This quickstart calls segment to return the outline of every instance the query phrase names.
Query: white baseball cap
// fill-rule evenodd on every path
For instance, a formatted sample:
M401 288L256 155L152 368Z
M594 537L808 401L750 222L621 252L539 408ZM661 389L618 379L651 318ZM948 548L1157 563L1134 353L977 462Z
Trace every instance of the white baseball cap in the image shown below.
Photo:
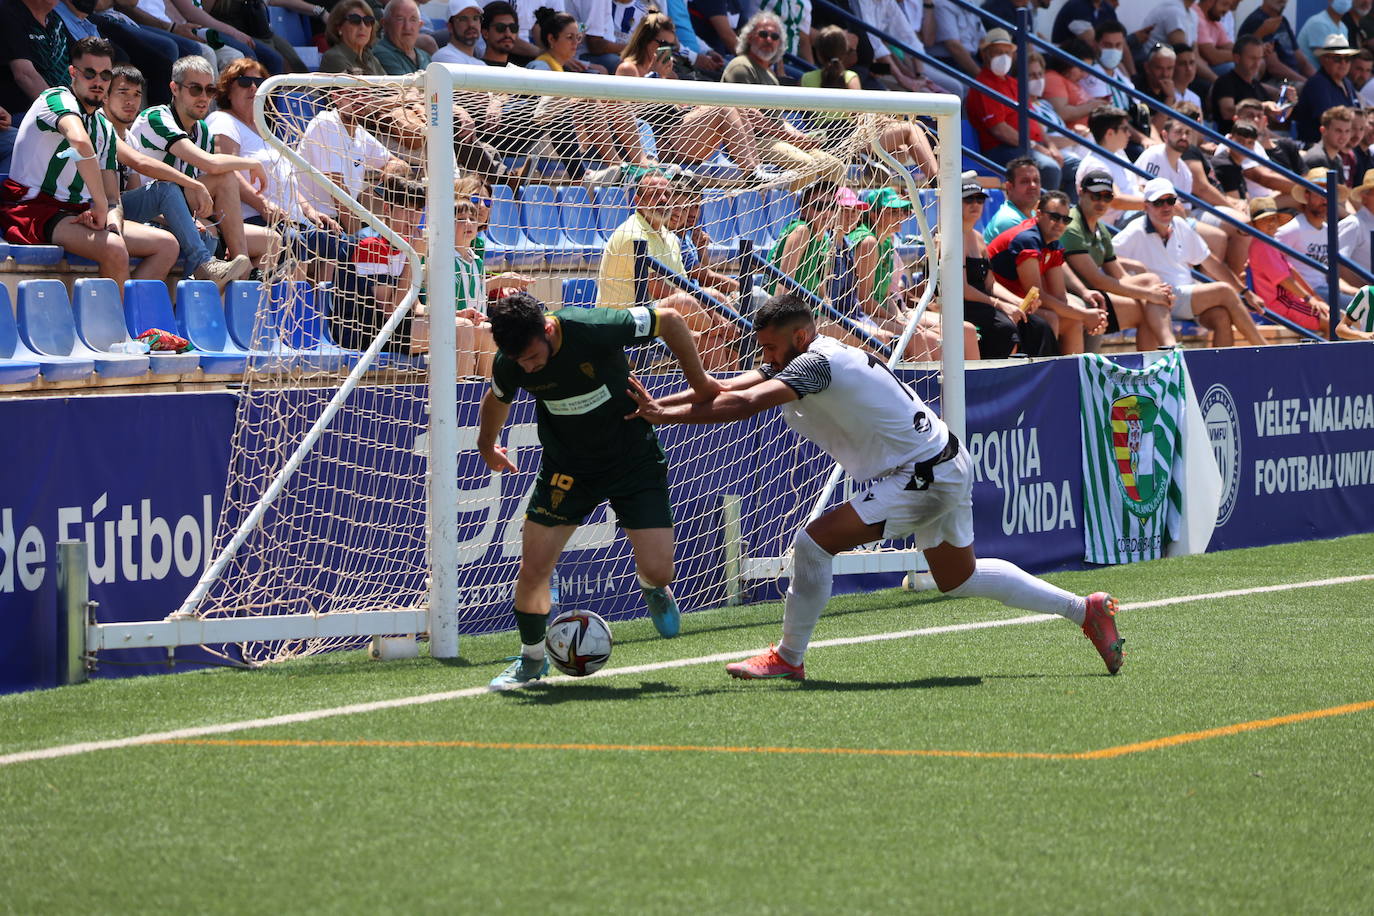
M1152 202L1171 195L1176 196L1177 192L1172 183L1167 178L1157 177L1146 182L1143 193L1146 202Z
M476 10L480 13L483 10L481 6L468 0L449 0L448 5L448 17L451 18L466 10L471 9Z

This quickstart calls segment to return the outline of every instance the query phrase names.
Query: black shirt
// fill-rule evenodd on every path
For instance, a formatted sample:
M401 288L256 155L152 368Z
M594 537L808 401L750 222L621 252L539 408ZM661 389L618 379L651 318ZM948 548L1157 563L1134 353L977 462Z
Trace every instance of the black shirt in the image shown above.
M1303 153L1302 160L1304 174L1308 170L1319 168L1325 168L1338 171L1338 182L1347 188L1352 186L1350 164L1341 153L1331 157L1320 143Z
M1234 104L1246 99L1268 100L1269 96L1259 79L1247 82L1233 70L1215 80L1209 98L1209 112L1219 131L1224 134L1229 132L1234 122L1230 119L1223 118L1220 113L1219 100L1223 98L1231 98Z
M0 0L0 20L11 24L0 32L0 90L0 104L10 112L16 125L34 101L15 81L8 62L18 59L26 59L32 62L39 75L51 87L71 85L68 69L68 47L72 40L56 11L49 13L44 23L40 24L20 0Z
M1233 161L1229 148L1220 146L1210 162L1216 183L1224 193L1243 198L1248 197L1244 173L1241 163Z

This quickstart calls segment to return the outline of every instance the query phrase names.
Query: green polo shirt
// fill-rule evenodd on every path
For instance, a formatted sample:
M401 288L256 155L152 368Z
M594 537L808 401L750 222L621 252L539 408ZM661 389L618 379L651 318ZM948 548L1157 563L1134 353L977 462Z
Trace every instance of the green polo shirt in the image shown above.
M1099 219L1094 233L1089 231L1080 207L1076 206L1071 211L1071 222L1061 237L1066 259L1075 254L1087 253L1100 269L1104 264L1116 259L1111 234Z

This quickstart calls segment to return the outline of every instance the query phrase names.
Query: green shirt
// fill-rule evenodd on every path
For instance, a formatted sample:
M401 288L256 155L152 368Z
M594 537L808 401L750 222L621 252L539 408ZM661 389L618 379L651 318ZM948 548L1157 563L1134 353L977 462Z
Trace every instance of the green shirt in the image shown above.
M890 289L894 264L894 246L891 236L878 242L872 298L880 304L886 300ZM845 237L851 248L856 248L860 242L867 238L877 238L871 229L861 223Z
M1026 220L1028 215L1022 214L1016 206L1009 200L1005 200L1001 206L987 224L983 233L985 242L990 242L1000 234L1008 229Z
M145 109L129 129L128 144L141 153L153 157L193 178L199 177L199 170L194 166L180 159L171 151L171 147L180 139L188 139L196 146L209 153L215 152L213 135L204 120L195 120L188 129L183 129L170 106L164 105Z
M1080 207L1075 206L1071 212L1071 222L1061 237L1061 243L1064 250L1065 258L1077 254L1088 253L1099 268L1105 263L1116 259L1111 234L1099 220L1094 233L1088 230Z
M624 351L626 346L651 340L659 334L658 314L655 309L641 306L627 309L562 309L551 317L559 324L563 340L542 369L530 374L503 352L495 356L491 391L502 403L510 403L521 387L535 399L538 434L547 465L574 475L601 475L648 453L661 458L662 452L652 426L642 418L624 419L637 408L627 392L630 367Z
M431 62L430 54L418 47L412 49L416 59L413 61L400 49L383 36L372 49L373 55L389 75L404 75L425 70Z
M809 229L809 238L793 276L804 288L818 295L822 295L821 285L833 256L833 244L828 234L819 234ZM807 227L806 223L799 219L794 219L784 229L769 256L770 263L780 267L785 244L791 233L799 227ZM777 283L769 284L769 293L776 292Z

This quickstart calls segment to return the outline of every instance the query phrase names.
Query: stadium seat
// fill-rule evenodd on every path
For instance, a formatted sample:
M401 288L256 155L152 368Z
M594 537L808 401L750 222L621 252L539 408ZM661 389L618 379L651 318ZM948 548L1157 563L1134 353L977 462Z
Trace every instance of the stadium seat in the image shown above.
M9 257L10 244L6 242L0 241L0 262L6 261Z
M746 238L753 242L757 249L764 249L759 253L764 254L777 241L768 234L768 202L759 191L747 190L739 193L735 202L735 221L738 238Z
M597 188L595 199L597 207L598 233L602 242L607 241L616 228L632 215L633 210L628 189L619 185Z
M23 384L41 376L44 381L77 381L89 378L95 369L93 361L85 359L53 357L42 356L31 351L20 338L7 287L0 285L0 384Z
M69 357L92 361L97 375L104 379L138 379L148 375L151 360L146 355L98 353L78 338L73 313L65 285L58 279L34 279L21 281L18 288L17 321L20 334L25 344L40 356Z
M521 187L519 195L520 201L521 224L532 245L539 249L543 264L551 268L564 268L581 264L583 260L580 251L576 250L564 232L562 218L558 204L556 189L549 185L533 184Z
M272 33L283 38L290 44L294 46L303 46L311 44L310 30L302 16L298 13L273 5L268 5L269 19Z
M597 210L586 187L581 185L569 185L560 190L559 200L565 234L569 241L570 250L576 251L586 264L598 261L603 245L597 231Z
M566 278L561 281L562 307L580 307L588 308L596 306L598 290L596 278L588 277L580 278Z
M335 299L335 291L332 284L324 283L309 291L314 309L320 317L321 351L338 355L345 368L351 369L361 359L362 351L345 348L338 344L333 337L329 320ZM377 355L373 365L366 371L377 371L385 369L400 369L423 370L426 366L426 356L422 354L396 353L384 350Z
M298 370L316 372L327 371L330 365L337 367L339 360L329 360L320 355L293 350L281 342L275 322L266 305L260 284L254 281L232 281L227 288L225 299L226 326L234 342L255 354L270 354L272 367L285 371ZM261 313L264 320L258 321Z
M997 188L986 189L988 198L984 205L983 212L974 227L981 232L1005 200L1004 192Z
M52 245L23 245L10 243L9 248L9 254L14 260L16 265L27 266L50 267L55 266L63 260L64 252L60 246Z
M73 309L78 336L85 345L95 351L105 353L114 352L116 347L131 342L121 305L118 284L111 278L80 278L74 282ZM195 353L149 353L151 371L156 375L178 376L195 372L200 366L200 359ZM165 297L165 286L159 281L142 281L160 286ZM170 331L174 327L170 323L157 326Z
M291 144L297 143L304 132L306 127L323 106L314 91L289 91L272 96L276 107L277 117L275 131L280 138Z
M492 189L492 204L486 234L488 241L485 254L487 264L514 268L531 267L541 264L543 260L542 250L533 245L522 229L521 207L516 203L512 189L506 185L494 185Z
M710 254L713 260L732 258L738 253L737 234L734 215L734 197L724 190L713 189L703 192L703 202L700 213L700 224L712 240Z
M248 354L230 342L225 326L223 305L218 288L213 281L183 280L178 283L176 293L177 334L186 338L196 349L201 369L208 374L243 374L248 362Z
M272 284L268 297L268 308L281 345L285 350L307 355L313 365L325 371L337 371L356 362L360 352L341 348L330 338L318 292L312 284L302 281L283 281Z

